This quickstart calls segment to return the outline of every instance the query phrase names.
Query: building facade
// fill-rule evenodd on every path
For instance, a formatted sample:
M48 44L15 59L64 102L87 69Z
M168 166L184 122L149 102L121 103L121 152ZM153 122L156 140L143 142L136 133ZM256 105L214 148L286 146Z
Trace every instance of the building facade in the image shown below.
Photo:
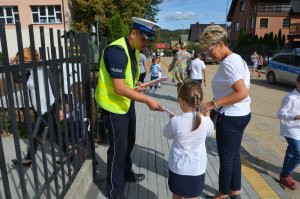
M28 25L33 25L34 32L36 36L35 38L39 38L39 27L42 26L45 28L45 38L49 38L49 28L53 28L54 32L54 38L56 38L57 30L61 30L61 34L64 34L64 30L70 30L71 18L71 0L6 0L0 0L0 20L4 21L6 28L8 48L9 56L14 56L18 50L17 46L16 32L16 28L15 23L20 21L23 35L23 42L24 47L29 47L29 32ZM49 39L46 39L46 47L50 43ZM36 43L38 48L41 41L37 40Z
M281 29L283 35L289 35L291 23L295 23L300 22L299 18L295 18L290 14L291 8L291 0L232 0L229 12L227 17L227 21L231 22L229 33L229 37L231 41L237 41L241 28L243 28L247 34L257 35L259 37L263 37L267 33L273 32L274 35L279 33L277 32Z

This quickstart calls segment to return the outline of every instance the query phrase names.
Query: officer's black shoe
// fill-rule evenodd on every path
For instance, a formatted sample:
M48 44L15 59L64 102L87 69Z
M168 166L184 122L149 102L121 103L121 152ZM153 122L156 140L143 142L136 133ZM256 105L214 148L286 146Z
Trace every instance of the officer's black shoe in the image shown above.
M144 180L145 179L145 175L143 174L139 174L131 173L133 174L129 177L125 178L125 181L128 182L139 182Z

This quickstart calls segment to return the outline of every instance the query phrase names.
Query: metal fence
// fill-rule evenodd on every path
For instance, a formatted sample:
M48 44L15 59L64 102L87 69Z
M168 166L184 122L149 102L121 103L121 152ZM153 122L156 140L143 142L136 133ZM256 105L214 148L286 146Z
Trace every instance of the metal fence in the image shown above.
M95 106L92 93L97 78L94 71L98 64L91 64L91 52L88 33L69 33L58 31L56 40L53 29L45 29L40 26L38 39L34 33L32 24L28 27L29 33L31 60L29 61L24 58L24 50L21 27L19 23L16 24L16 29L18 45L18 62L13 64L9 62L5 25L0 23L0 35L3 58L0 68L0 130L2 134L0 138L0 167L1 171L0 186L0 198L63 198L83 163L87 159L95 159L94 140L94 126L98 110ZM22 160L28 151L31 155L31 167L22 166ZM45 46L45 39L50 39L50 46ZM50 38L45 38L45 31L49 31ZM13 134L5 138L3 132ZM40 60L35 55L36 51L40 54ZM95 161L93 161L94 171L95 175ZM15 158L16 165L11 162ZM35 45L40 42L40 46Z

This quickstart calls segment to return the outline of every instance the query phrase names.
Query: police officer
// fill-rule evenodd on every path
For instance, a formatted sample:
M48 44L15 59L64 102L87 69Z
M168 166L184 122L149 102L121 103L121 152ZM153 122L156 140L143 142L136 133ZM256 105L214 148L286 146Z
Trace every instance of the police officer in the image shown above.
M107 152L107 189L109 198L123 198L125 182L137 182L145 179L145 174L137 174L132 171L132 163L130 155L135 143L136 125L136 119L134 101L138 101L147 104L151 110L164 111L159 102L141 93L143 89L140 82L138 80L140 72L139 65L139 51L148 45L150 41L154 40L155 31L159 28L158 24L144 19L133 17L133 23L129 34L113 42L105 48L100 62L99 79L95 93L96 101L103 111L105 125L108 130L109 142L109 148ZM135 88L137 86L141 87Z

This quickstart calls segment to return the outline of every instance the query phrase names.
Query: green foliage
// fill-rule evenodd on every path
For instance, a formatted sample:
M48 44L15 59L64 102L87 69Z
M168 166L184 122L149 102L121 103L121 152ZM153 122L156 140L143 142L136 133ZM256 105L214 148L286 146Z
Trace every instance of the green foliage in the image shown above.
M253 36L252 34L248 34L242 29L241 28L238 40L233 43L232 46L233 50L238 53L247 60L253 49L254 50L255 49L259 54L263 54L265 56L272 56L273 52L279 50L284 49L286 41L285 36L284 34L283 36L281 30L278 31L278 34L273 35L275 34L273 32L267 33L262 37L257 38L259 37L257 35Z
M124 24L122 19L119 13L117 13L109 20L108 33L108 43L110 43L116 40L117 39L122 37L128 34L129 32L129 27L125 24Z
M157 14L159 10L157 6L163 1L161 0L72 0L73 10L73 17L72 26L74 30L83 32L91 32L93 27L95 27L98 19L99 25L99 29L100 35L107 36L108 34L109 21L119 10L123 23L129 26L131 23L133 16L138 17L144 17L153 20Z
M188 34L189 30L190 29L181 29L175 30L161 29L160 32L160 40L157 41L160 42L165 42L169 43L171 40L175 41L179 41L180 37L180 35L184 33L184 34Z
M3 56L1 51L0 54L0 62L2 62Z
M144 18L149 19L147 20L155 21L156 23L157 19L155 18L157 14L160 10L157 6L163 2L163 0L152 0L152 2L151 0L149 4L148 2L148 7L145 11Z

